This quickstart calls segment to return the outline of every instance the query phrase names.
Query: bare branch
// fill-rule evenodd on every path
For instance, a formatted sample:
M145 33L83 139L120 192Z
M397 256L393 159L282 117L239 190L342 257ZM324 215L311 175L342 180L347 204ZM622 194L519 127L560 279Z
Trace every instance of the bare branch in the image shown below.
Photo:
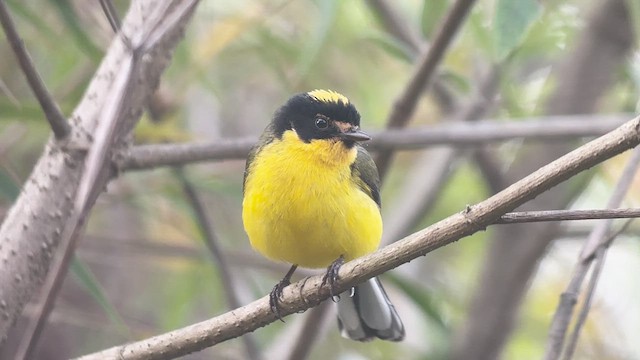
M586 292L586 297L581 308L579 315L566 347L564 359L569 360L573 357L574 352L576 348L580 333L583 326L586 321L591 305L593 299L595 295L595 290L599 280L604 264L608 247L611 242L619 235L627 230L628 226L633 222L633 219L629 219L620 229L606 239L604 239L606 244L597 248L594 261L595 263L593 271Z
M116 10L111 0L100 0L100 4L103 11L114 33L117 33L121 27L121 22Z
M594 210L556 210L534 211L530 211L507 213L502 216L495 224L506 224L556 221L579 220L611 219L632 218L640 217L640 209L633 208L627 209L616 209Z
M21 68L43 111L57 139L62 139L69 135L71 129L65 117L47 89L42 79L38 73L30 57L22 40L19 36L4 0L0 0L0 22L3 28L8 41L10 44Z
M569 137L580 137L599 136L615 128L628 119L629 115L589 116L561 116L550 118L546 121L541 118L522 119L516 122L483 121L472 124L458 123L416 128L387 130L381 133L372 133L373 140L366 144L369 150L378 151L390 149L416 149L432 146L444 145L453 146L475 146L488 143L523 138L542 141L564 140ZM180 165L194 162L239 159L244 159L253 145L258 141L256 137L197 143L144 145L131 148L129 154L121 159L118 165L122 170L140 170L163 166Z
M397 242L368 255L346 263L340 270L339 276L341 280L335 291L344 291L356 284L394 268L434 250L484 229L504 214L572 176L613 156L640 144L640 116L615 130L586 144L538 170L490 198L436 223ZM268 295L248 305L211 319L190 326L148 339L105 350L80 358L85 360L110 358L129 359L167 359L197 351L254 330L277 320L269 308ZM314 276L285 288L281 301L281 315L287 315L310 308L329 297L329 289L322 285L321 276Z
M594 257L598 251L604 252L599 257L604 258L604 253L608 238L607 236L613 221L609 219L599 222L593 229L581 253L579 261L575 268L571 281L562 295L553 318L549 331L547 347L545 355L545 360L552 360L559 359L562 353L563 346L565 337L582 284L591 266ZM620 206L631 184L640 164L640 148L637 148L628 162L608 202L607 207L612 208ZM579 333L579 327L575 329Z
M403 91L393 105L392 110L387 120L387 128L393 128L404 127L408 122L414 111L420 97L423 91L431 81L437 66L443 58L446 51L458 30L463 23L475 0L457 0L454 4L442 23L436 34L432 44L429 49L420 59L413 75ZM381 178L385 177L392 155L392 151L384 151L377 156L376 161Z

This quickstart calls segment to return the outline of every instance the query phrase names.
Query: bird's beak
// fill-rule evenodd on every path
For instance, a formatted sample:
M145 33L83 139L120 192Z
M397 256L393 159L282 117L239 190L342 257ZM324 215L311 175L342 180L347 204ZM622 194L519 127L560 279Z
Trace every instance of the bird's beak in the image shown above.
M349 129L341 134L341 136L345 139L346 139L358 142L366 141L371 140L371 137L365 133L359 130L351 129Z

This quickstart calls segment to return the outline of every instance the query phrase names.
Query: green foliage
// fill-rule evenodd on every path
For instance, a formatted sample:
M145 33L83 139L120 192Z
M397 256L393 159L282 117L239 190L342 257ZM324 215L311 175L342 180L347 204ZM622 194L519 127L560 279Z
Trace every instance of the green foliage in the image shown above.
M494 21L495 54L499 61L504 59L519 46L532 22L537 18L541 11L539 2L535 0L497 0Z
M132 340L131 331L120 314L106 297L104 289L103 289L95 276L86 265L81 260L74 258L71 263L70 266L71 273L75 276L77 280L90 294L94 300L98 303L117 330L124 338Z
M0 168L0 196L6 201L11 202L15 200L20 192L20 188L11 177L9 173L4 169Z
M103 54L102 50L97 47L87 35L87 33L83 26L78 19L69 0L57 0L52 2L55 8L58 12L68 30L71 34L76 45L87 55L93 60L97 62L99 61Z
M306 78L308 73L317 61L324 58L320 56L324 46L328 40L328 36L333 27L339 6L338 0L326 0L324 1L318 1L319 15L317 18L317 23L310 33L309 37L304 43L296 67L300 82Z
M434 33L438 26L442 21L445 14L450 5L450 1L442 0L436 1L428 0L424 0L423 3L421 17L421 28L423 36L428 39L433 39Z

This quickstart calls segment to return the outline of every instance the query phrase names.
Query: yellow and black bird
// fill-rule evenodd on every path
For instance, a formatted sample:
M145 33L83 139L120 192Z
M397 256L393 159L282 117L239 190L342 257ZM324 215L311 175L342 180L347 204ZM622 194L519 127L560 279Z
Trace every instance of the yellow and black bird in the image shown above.
M369 154L359 143L371 138L360 130L360 116L354 105L344 96L331 90L316 90L294 96L279 109L248 157L244 176L243 223L252 245L258 252L271 259L293 264L283 280L276 285L270 295L271 308L278 315L278 299L297 267L316 268L328 267L325 279L332 288L337 279L338 270L342 263L372 252L379 246L382 233L382 223L380 211L379 178L376 166ZM365 341L377 338L399 342L404 336L404 327L395 309L388 298L378 279L374 278L354 288L352 293L344 294L338 302L339 325L343 336L360 341Z

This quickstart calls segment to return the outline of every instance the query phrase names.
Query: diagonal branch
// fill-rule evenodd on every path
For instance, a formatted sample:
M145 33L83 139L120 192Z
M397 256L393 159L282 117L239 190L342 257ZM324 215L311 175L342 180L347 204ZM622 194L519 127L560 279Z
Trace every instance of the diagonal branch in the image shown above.
M47 89L42 79L38 73L30 57L24 44L17 31L4 0L0 0L0 22L3 28L8 41L9 42L21 68L43 111L57 139L62 139L69 135L71 129L65 117Z
M500 216L530 200L552 187L589 168L613 156L640 144L640 116L613 131L586 144L540 169L486 200L464 210L373 253L345 264L339 271L340 282L335 290L341 292L359 283L481 230L494 223ZM148 339L112 348L80 358L85 360L111 358L128 359L166 359L183 355L206 348L257 329L277 320L276 316L271 312L267 296L245 306L211 319L190 326ZM322 285L321 276L314 276L285 288L281 301L281 315L287 315L310 308L329 297L329 289Z

